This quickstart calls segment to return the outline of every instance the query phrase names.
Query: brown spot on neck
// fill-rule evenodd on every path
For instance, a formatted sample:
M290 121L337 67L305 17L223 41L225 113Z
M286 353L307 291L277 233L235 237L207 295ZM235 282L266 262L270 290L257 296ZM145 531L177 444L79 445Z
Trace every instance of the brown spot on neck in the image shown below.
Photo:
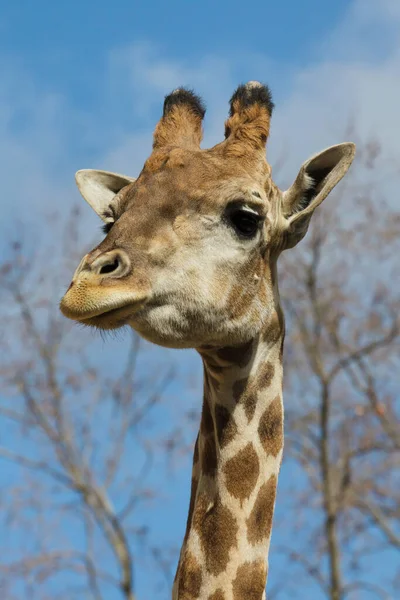
M269 361L263 363L259 370L259 371L255 385L257 385L261 391L262 390L268 387L271 383L274 376L275 370L274 365Z
M218 358L226 362L243 368L249 363L253 353L253 340L251 340L244 344L238 346L226 347L218 350L217 354Z
M222 504L218 495L212 504L206 494L200 494L197 500L193 516L193 526L199 536L202 549L204 553L205 561L207 570L213 575L217 575L226 569L229 559L229 553L232 547L236 546L238 528L235 519L227 507Z
M231 441L232 441L238 431L237 426L231 413L227 408L222 405L217 403L215 406L215 413L216 425L218 440L221 449L222 448Z
M194 556L190 553L186 551L181 562L179 573L178 588L179 598L183 600L197 600L199 596L202 582L202 573L201 568Z
M213 477L215 475L217 467L217 451L215 438L213 435L209 435L202 438L201 447L201 471L202 475Z
M245 394L243 401L244 410L247 418L250 423L254 415L257 403L257 390L253 386L249 391L249 392Z
M207 391L205 391L203 403L203 407L200 428L199 452L201 473L205 475L212 476L214 475L217 467L217 449L214 428L214 424L213 417L211 412L212 408L210 402Z
M258 392L268 387L271 383L275 372L274 365L268 361L261 365L257 374L251 377L238 380L233 386L233 395L235 400L243 405L245 413L249 422L250 422L253 417L257 403L257 398Z
M252 443L249 443L232 458L228 460L224 468L224 473L226 481L226 486L229 493L242 502L249 497L257 482L260 470L259 460Z
M191 484L190 501L185 533L184 540L185 543L189 534L195 502L198 483L198 479L196 475L195 476L196 471L194 467L197 463L199 456L198 445L199 447L199 436L198 434L196 441L194 449L193 464Z
M261 417L258 429L258 433L262 444L266 453L275 456L279 453L283 446L283 409L280 396L278 394L274 399Z
M271 533L275 499L276 495L277 479L275 475L272 475L269 479L260 489L255 503L246 524L248 529L247 533L248 542L254 545L270 538Z
M205 388L203 399L202 416L201 415L200 431L203 436L206 436L213 433L214 429L214 424L212 415L211 410L211 404L209 394L209 389Z
M252 563L245 563L237 568L236 576L233 582L233 600L261 600L263 595L266 583L267 568L265 563L261 561L257 561Z

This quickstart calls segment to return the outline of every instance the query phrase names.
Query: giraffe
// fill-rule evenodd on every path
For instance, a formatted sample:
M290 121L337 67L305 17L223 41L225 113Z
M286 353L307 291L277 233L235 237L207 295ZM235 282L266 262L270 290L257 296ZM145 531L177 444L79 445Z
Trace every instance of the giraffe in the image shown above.
M281 251L293 247L305 236L312 214L347 171L355 155L355 144L344 143L333 146L306 160L289 190L281 191L273 181L265 153L273 105L269 88L256 81L239 86L230 100L230 113L225 125L225 139L210 149L200 149L205 109L199 96L181 87L165 97L163 114L155 129L152 152L137 179L105 171L83 170L75 174L79 191L104 222L105 237L97 247L83 257L59 306L64 315L82 324L103 329L114 329L128 325L150 342L170 348L196 348L203 362L204 388L201 422L194 451L189 515L172 593L173 600L265 600L269 550L277 484L283 449L282 359L284 335L284 316L280 304L276 263Z

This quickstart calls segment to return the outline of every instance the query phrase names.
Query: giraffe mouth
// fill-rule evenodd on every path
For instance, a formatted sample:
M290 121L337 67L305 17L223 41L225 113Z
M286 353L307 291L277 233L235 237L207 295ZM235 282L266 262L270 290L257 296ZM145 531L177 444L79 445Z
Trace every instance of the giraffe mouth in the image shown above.
M124 306L110 309L94 315L77 318L74 319L80 323L80 324L106 330L109 329L116 329L124 326L138 309L142 305L130 304Z
M82 295L72 287L67 292L60 302L60 308L62 313L68 318L82 324L105 329L112 329L120 327L126 324L130 317L143 307L146 302L146 298L135 297L131 294L120 293L118 298L110 296L106 298L99 298L90 293Z

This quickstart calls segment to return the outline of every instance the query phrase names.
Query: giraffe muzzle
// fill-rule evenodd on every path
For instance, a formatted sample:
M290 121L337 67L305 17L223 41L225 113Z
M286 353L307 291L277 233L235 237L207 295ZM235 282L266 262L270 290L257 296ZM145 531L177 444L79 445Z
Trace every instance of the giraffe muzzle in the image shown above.
M114 313L120 309L141 306L146 299L146 294L130 289L123 278L131 273L131 263L126 253L122 250L117 249L101 253L97 250L92 253L85 255L75 272L71 283L60 304L60 309L66 317L83 322L89 319L110 313Z
M131 269L131 265L128 255L122 250L119 249L106 252L99 255L95 254L93 258L93 253L86 255L81 262L75 272L73 279L73 283L81 278L90 278L90 276L95 276L95 278L106 279L110 277L115 278L123 277L129 273Z

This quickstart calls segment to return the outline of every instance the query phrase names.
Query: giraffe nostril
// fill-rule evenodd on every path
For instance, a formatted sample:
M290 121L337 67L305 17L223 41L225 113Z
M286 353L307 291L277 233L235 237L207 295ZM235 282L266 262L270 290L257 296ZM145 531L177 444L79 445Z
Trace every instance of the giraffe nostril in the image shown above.
M122 250L117 249L98 255L91 263L89 259L86 265L86 270L93 274L102 276L103 279L106 279L108 275L111 278L122 277L128 273L130 269L130 260L126 253Z
M103 274L111 273L117 270L119 266L119 263L118 258L114 258L116 259L112 262L108 264L103 265L98 273Z

